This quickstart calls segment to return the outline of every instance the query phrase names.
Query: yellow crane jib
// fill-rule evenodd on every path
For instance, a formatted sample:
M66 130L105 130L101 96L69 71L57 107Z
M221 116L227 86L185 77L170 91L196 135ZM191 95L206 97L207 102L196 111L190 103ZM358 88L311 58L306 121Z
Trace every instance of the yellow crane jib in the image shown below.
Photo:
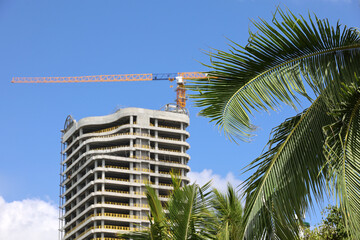
M177 84L176 92L177 96L176 102L178 107L184 108L186 105L186 96L185 81L189 79L193 79L206 78L208 74L197 72L180 72L178 73L158 73L154 74L150 73L146 74L127 74L105 75L84 76L70 77L13 77L11 83L69 83L92 82L110 82L133 81L143 81L166 80L172 81L176 80Z

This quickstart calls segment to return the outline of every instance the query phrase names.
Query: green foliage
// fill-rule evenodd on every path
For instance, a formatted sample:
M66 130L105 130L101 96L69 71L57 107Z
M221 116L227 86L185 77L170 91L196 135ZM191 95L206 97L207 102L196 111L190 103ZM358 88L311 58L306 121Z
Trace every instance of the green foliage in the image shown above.
M245 213L244 212L245 235L250 239L258 239L265 236L270 237L275 235L282 239L294 239L298 234L298 221L301 217L303 212L313 200L310 193L313 192L315 198L322 198L324 180L323 175L318 176L325 160L322 154L322 140L324 140L322 129L323 124L327 124L331 122L326 112L326 108L321 98L318 98L313 105L294 117L287 119L284 123L273 129L271 138L268 143L269 150L249 164L248 171L257 168L254 174L246 180L243 187L246 198ZM315 160L313 156L318 156ZM306 126L312 126L310 129Z
M143 240L171 240L175 239L180 240L195 240L210 239L214 232L212 212L208 210L211 194L208 190L210 186L210 182L201 187L196 184L187 185L183 187L180 187L180 180L176 177L172 177L174 189L171 194L169 201L163 206L157 195L155 190L148 185L146 194L150 209L150 227L141 231L123 234L119 234L119 237L124 239Z
M217 190L209 191L210 182L201 187L195 184L180 187L179 178L173 177L174 189L169 200L164 206L158 198L155 190L147 185L147 197L150 209L150 227L141 231L119 234L119 237L123 239L146 240L203 240L207 239L228 240L235 240L240 239L242 216L242 209L241 200L232 186L228 185L227 193L223 194Z
M346 225L350 225L350 229L357 229L356 233L353 231L353 235L360 239L360 194L359 190L360 184L360 87L360 81L359 80L350 85L343 85L341 93L342 101L333 103L330 109L330 113L334 118L334 122L324 127L324 131L326 136L324 148L324 153L327 159L326 165L328 170L327 177L327 182L331 185L331 189L336 193L340 203L341 211L352 217L345 217L345 221Z
M198 93L190 96L195 100L195 105L202 108L200 115L208 117L223 129L226 135L233 140L238 139L248 141L255 127L251 124L250 117L253 111L267 110L276 110L281 102L295 107L299 94L309 98L304 86L303 78L310 85L315 92L319 93L333 81L334 76L343 74L347 71L360 73L360 35L358 30L342 26L339 22L333 28L328 20L309 17L307 21L303 16L297 17L289 11L285 12L278 10L274 15L271 24L262 19L258 22L252 21L257 33L250 32L248 43L245 47L232 42L229 51L215 50L209 53L211 64L207 66L213 70L208 72L208 79L198 79L189 84L188 88Z
M346 229L343 217L341 211L338 207L329 205L324 209L322 213L323 217L322 223L317 227L312 230L308 229L305 230L305 235L303 239L306 240L349 240L351 239L350 235Z
M214 211L216 226L216 234L215 238L219 240L235 240L240 239L241 233L242 221L243 209L240 198L233 187L229 183L228 185L227 192L224 194L221 193L216 189L213 190L213 195L211 201L211 207Z
M247 166L247 170L255 170L254 174L246 180L243 186L246 202L241 230L245 239L295 239L299 231L298 222L304 212L313 206L314 202L321 202L326 191L334 195L338 202L346 224L353 237L360 240L360 100L358 75L360 77L360 33L357 29L344 27L338 22L335 26L331 26L328 20L310 16L306 19L278 9L270 23L262 19L253 22L257 34L250 32L248 44L244 47L232 42L229 52L218 50L209 53L211 61L208 79L194 80L188 87L196 93L191 96L195 101L196 106L201 107L200 115L208 117L223 129L226 135L233 140L249 141L255 128L251 123L250 118L254 111L264 111L275 110L283 103L295 108L303 97L311 102L311 106L292 118L287 119L273 130L265 152ZM316 100L311 99L305 89L306 83L316 96Z

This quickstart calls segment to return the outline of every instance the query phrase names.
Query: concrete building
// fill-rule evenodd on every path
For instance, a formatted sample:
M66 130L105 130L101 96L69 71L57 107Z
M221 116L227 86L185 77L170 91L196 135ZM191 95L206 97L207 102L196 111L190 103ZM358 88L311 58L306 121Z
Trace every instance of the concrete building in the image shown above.
M187 165L190 158L186 152L190 147L186 140L190 135L186 130L189 124L188 114L171 111L170 107L163 111L159 111L136 108L127 108L119 110L113 114L105 116L83 118L77 122L70 115L66 120L62 137L62 149L60 195L60 239L65 240L115 239L115 234L124 231L130 231L149 226L148 216L149 212L145 194L145 184L149 184L156 189L162 201L166 201L172 189L170 171L178 173L182 179L182 184L186 184L190 181L186 176L190 169Z

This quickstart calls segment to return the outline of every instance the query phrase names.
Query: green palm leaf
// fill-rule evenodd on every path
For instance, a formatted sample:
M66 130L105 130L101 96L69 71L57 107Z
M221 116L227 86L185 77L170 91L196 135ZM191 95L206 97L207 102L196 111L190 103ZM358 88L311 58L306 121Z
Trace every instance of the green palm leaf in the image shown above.
M171 240L175 239L180 240L195 240L214 239L214 232L213 217L210 210L207 209L210 205L210 198L211 196L209 191L210 183L208 183L201 187L195 184L187 185L181 188L181 179L174 175L172 175L172 179L174 188L170 196L169 200L164 207L159 199L155 190L149 186L146 186L147 190L146 194L150 210L150 227L142 231L131 232L124 234L119 234L120 238L139 240Z
M277 109L281 102L295 107L298 100L297 95L301 94L309 99L304 87L303 78L307 81L315 92L320 92L328 86L333 80L333 75L341 75L343 71L351 71L360 73L360 33L355 29L343 27L338 23L335 27L331 27L328 21L310 18L307 22L302 16L298 18L290 12L279 11L278 12L282 21L278 21L275 14L271 25L264 20L253 23L258 32L257 34L250 33L249 42L245 48L233 42L228 52L218 50L214 53L209 53L211 59L211 65L207 65L213 70L208 72L208 79L199 79L189 83L188 88L199 93L191 95L197 107L201 107L200 115L208 117L222 128L227 136L234 140L238 139L247 141L252 137L251 133L255 128L251 123L249 115L253 114L253 111Z
M168 222L166 218L165 212L155 190L149 186L146 186L147 192L146 190L146 195L150 210L150 217L149 215L150 223L150 227L147 229L124 234L119 234L119 237L124 239L143 240L169 240L171 239L168 234L169 230Z
M269 150L256 159L249 165L248 170L257 168L254 174L246 180L243 186L246 199L246 203L244 213L244 234L247 239L273 238L277 237L281 239L292 239L296 237L298 233L298 224L304 212L313 202L313 195L316 201L321 201L324 188L324 180L323 175L319 175L324 163L326 162L322 152L324 136L322 130L323 126L331 123L333 118L326 114L328 108L320 95L310 107L294 117L288 119L273 130L272 137L268 144Z
M359 82L348 86L343 85L342 97L342 101L335 103L330 113L337 120L333 123L324 127L324 131L327 137L325 142L324 151L327 158L328 175L327 180L331 185L333 190L337 195L344 218L354 238L360 239L360 91Z
M240 239L241 233L243 209L240 198L237 194L234 188L228 183L228 186L226 194L222 194L216 189L213 190L213 195L211 201L212 208L214 209L216 218L218 222L217 227L217 240L235 240Z
M210 206L210 192L207 192L210 186L210 182L201 187L195 184L185 186L181 188L175 188L169 201L168 208L168 217L171 224L171 229L172 239L183 240L189 239L193 240L208 239L212 236L209 230L212 230L208 226L211 222L211 214L207 208Z

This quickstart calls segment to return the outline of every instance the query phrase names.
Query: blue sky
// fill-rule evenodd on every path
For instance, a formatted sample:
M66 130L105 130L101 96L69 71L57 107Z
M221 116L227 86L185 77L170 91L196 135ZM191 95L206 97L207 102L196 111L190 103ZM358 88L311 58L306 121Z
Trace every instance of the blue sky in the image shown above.
M277 5L286 6L296 14L316 13L320 18L329 18L332 23L338 20L345 25L357 27L360 21L360 2L356 0L298 0L278 1L256 0L184 0L180 1L152 0L96 0L60 1L38 0L0 0L0 79L1 139L0 195L8 205L15 201L23 202L27 199L37 199L53 205L57 204L59 188L60 133L67 115L71 114L78 120L84 117L110 114L118 107L137 107L157 109L175 100L175 92L166 81L150 82L51 84L10 84L11 78L15 76L70 76L135 73L166 73L208 70L199 62L208 63L209 58L201 51L213 48L224 50L229 48L227 38L244 45L247 41L250 19L261 17L269 20ZM243 143L237 145L228 141L208 119L197 116L198 110L189 101L189 108L191 116L190 139L191 148L189 152L192 158L189 164L194 172L200 176L215 176L220 179L234 179L238 182L245 179L246 175L240 176L241 169L260 154L268 138L270 129L287 117L293 115L294 111L284 108L280 113L260 114L253 120L260 127L257 136L252 143ZM205 168L208 172L204 175L200 174ZM318 218L314 216L311 221L316 222Z

